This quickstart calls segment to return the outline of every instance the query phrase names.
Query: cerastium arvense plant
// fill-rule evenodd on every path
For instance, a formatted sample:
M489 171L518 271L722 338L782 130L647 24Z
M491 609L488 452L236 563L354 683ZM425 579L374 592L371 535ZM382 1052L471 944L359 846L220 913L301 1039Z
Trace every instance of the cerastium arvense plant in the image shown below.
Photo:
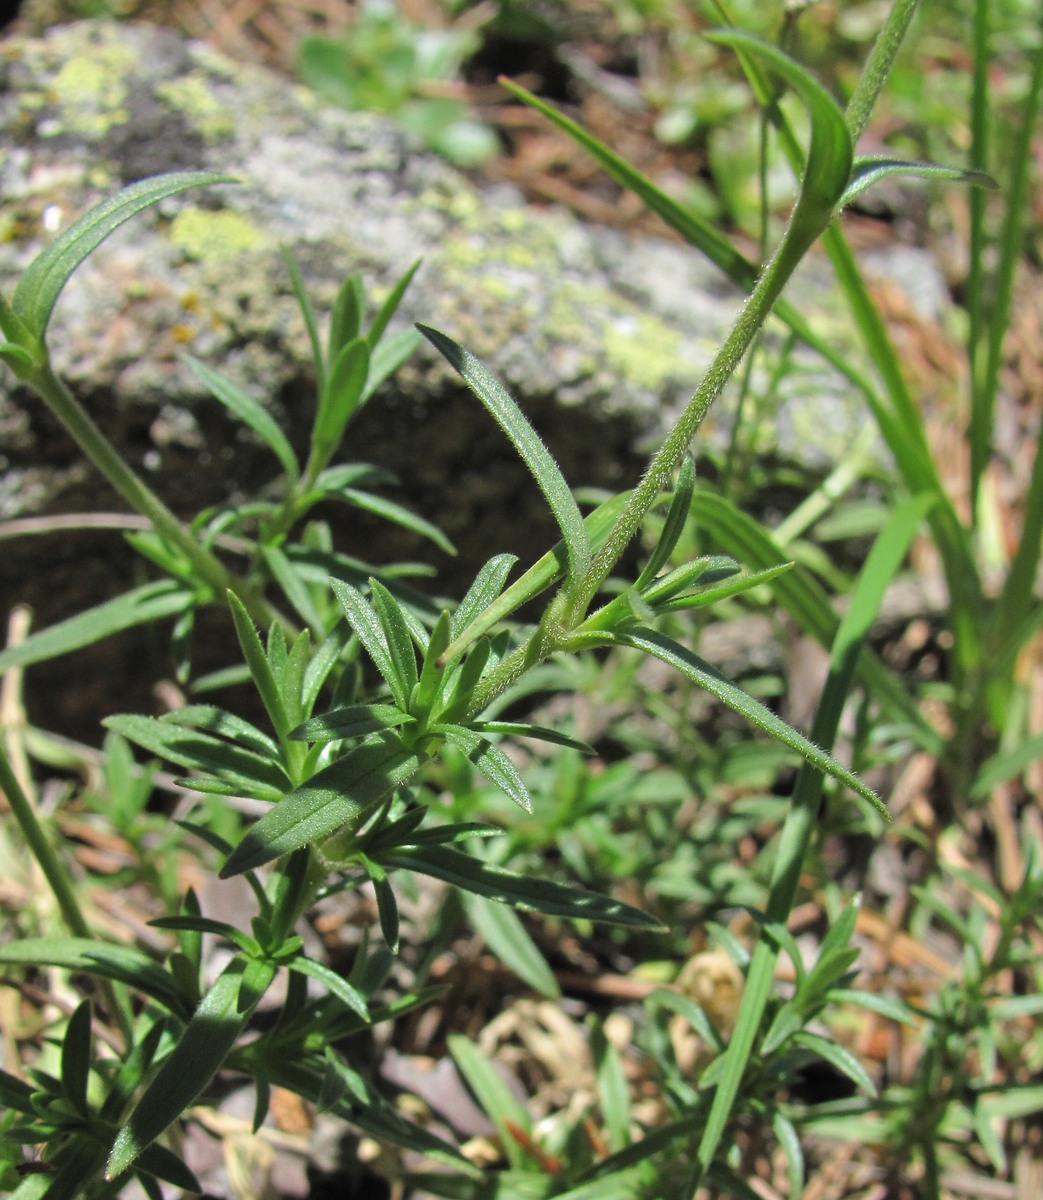
M785 579L784 562L746 573L724 556L669 565L692 509L695 480L689 449L703 419L774 308L811 339L802 318L779 298L797 264L852 197L882 175L904 170L964 178L966 173L856 157L853 149L896 51L913 5L898 2L846 115L822 87L782 51L735 30L714 37L737 52L769 102L777 83L793 89L808 110L810 132L797 202L777 251L759 274L721 236L699 231L709 254L752 292L705 378L638 484L584 516L553 459L513 400L484 366L442 332L419 326L495 418L536 479L562 534L560 542L510 584L511 556L492 557L457 605L416 598L383 574L337 555L321 522L305 522L312 505L330 497L368 508L445 544L433 526L365 490L382 479L374 468L333 463L348 421L409 350L415 334L384 335L409 278L403 279L365 331L363 286L350 278L337 297L325 345L297 269L287 262L313 345L319 395L305 464L264 408L200 362L190 364L213 394L269 446L282 471L279 496L182 523L126 464L52 370L45 334L53 307L70 272L119 224L150 205L192 187L228 182L217 174L179 173L137 183L85 215L41 254L0 309L4 361L46 404L151 531L132 540L165 577L30 639L0 656L0 669L31 664L137 623L175 615L182 675L191 678L188 633L199 605L227 602L242 656L267 718L267 730L214 703L190 703L159 719L133 714L108 718L110 730L180 769L183 786L210 797L243 797L271 806L231 840L205 821L185 821L187 832L222 856L221 877L245 876L257 908L248 930L205 916L193 891L158 925L172 933L173 948L164 961L91 936L68 871L6 754L0 754L0 783L72 935L32 938L0 948L4 965L48 965L98 977L100 988L57 1031L49 1065L0 1075L3 1144L42 1146L38 1164L13 1154L6 1181L19 1199L115 1195L132 1175L155 1197L162 1179L187 1190L196 1185L171 1132L220 1070L244 1073L256 1082L256 1125L266 1116L272 1087L288 1088L373 1134L442 1161L458 1173L427 1180L458 1195L499 1195L455 1149L401 1116L340 1053L345 1037L425 1003L427 991L383 998L400 931L393 872L429 875L484 898L565 918L655 928L656 920L615 899L504 869L472 849L497 830L474 822L445 823L425 783L425 771L443 752L461 755L524 810L539 809L501 738L532 738L588 753L589 747L554 729L486 716L490 706L549 658L613 646L658 658L800 756L805 763L785 822L740 1016L730 1041L675 996L654 1002L691 1022L717 1056L698 1083L671 1091L681 1108L671 1125L628 1144L619 1062L598 1042L611 1154L526 1186L525 1195L656 1195L656 1156L696 1136L700 1147L678 1186L690 1191L707 1179L747 1195L721 1149L733 1114L760 1114L787 1148L795 1195L802 1175L797 1132L771 1091L793 1061L822 1056L864 1088L873 1084L848 1054L807 1026L824 1004L850 1000L852 909L848 909L788 1004L769 1006L773 965L780 946L800 958L784 930L828 774L885 817L874 792L828 753L871 618L933 496L902 504L879 537L833 645L833 668L811 737L804 737L657 626L657 619ZM382 940L363 949L347 979L306 953L298 923L321 896L366 881L375 889ZM636 581L611 579L625 551L657 505L667 507L660 538ZM223 938L234 952L215 980L204 979L202 937ZM274 1023L251 1020L279 973L286 972L285 999ZM459 1042L454 1050L476 1088L489 1074ZM511 621L519 606L550 595L534 626ZM92 1002L111 1030L103 1046L92 1034ZM770 1022L750 1065L766 1010Z

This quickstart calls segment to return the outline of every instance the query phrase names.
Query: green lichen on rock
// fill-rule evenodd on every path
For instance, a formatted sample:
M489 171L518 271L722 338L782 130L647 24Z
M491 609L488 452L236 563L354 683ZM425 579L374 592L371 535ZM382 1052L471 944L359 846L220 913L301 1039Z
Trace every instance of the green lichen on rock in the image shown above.
M263 248L268 244L268 238L241 214L229 210L209 211L193 205L181 210L173 220L169 233L170 241L189 258L206 262L218 261Z
M62 132L78 133L91 141L101 139L114 127L125 123L129 116L127 108L127 78L139 60L131 47L123 43L107 40L84 47L83 53L66 61L50 82L49 91L60 108Z
M201 73L193 73L179 78L158 83L155 88L156 96L182 113L188 123L208 142L212 143L232 136L235 131L235 122L228 108L221 103L206 79Z

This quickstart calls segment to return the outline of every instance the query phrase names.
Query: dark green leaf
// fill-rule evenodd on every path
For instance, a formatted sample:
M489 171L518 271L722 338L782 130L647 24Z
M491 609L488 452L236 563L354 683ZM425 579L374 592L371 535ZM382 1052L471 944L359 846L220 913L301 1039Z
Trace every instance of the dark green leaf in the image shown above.
M523 910L537 911L578 920L599 921L651 929L662 929L660 923L648 915L628 905L597 893L580 891L549 880L518 874L492 865L446 846L401 847L380 857L385 866L414 871L441 879L458 887Z
M261 755L278 761L280 753L278 745L267 735L248 721L228 711L212 705L186 705L159 718L163 723L201 728L217 735L239 743Z
M351 488L342 488L334 497L341 500L363 511L369 512L387 521L417 534L430 541L447 554L456 555L456 550L453 544L437 526L414 513L406 507L379 495Z
M281 690L253 621L245 607L236 595L230 591L227 596L238 640L255 686L260 696L280 742L285 742L292 723L284 707Z
M329 992L334 995L365 1021L370 1021L366 998L345 979L330 968L319 962L301 955L289 961L287 965L290 969L322 982Z
M65 1096L84 1117L88 1114L88 1086L91 1063L91 1009L89 1001L84 1000L77 1006L69 1020L62 1043L61 1054L61 1081Z
M357 820L377 802L407 780L419 769L421 758L417 752L405 748L388 734L379 739L364 743L320 772L288 795L248 831L220 872L222 878L248 871L291 851L325 838L337 830Z
M25 938L0 946L0 963L27 966L52 966L72 971L95 975L125 984L151 997L176 1015L185 1016L184 998L172 977L145 954L132 948L81 938Z
M338 445L346 425L361 403L369 369L370 349L365 337L357 337L341 349L330 367L325 390L322 395L312 435L312 450L324 461Z
M532 801L527 789L517 770L506 754L480 735L467 728L456 725L436 725L431 730L442 735L451 744L462 750L467 757L483 774L526 812L532 813Z
M683 460L678 475L677 483L664 526L653 552L634 586L638 592L643 592L653 581L667 563L689 518L691 501L695 482L695 461L688 453Z
M282 795L290 785L289 779L277 761L199 730L179 727L168 722L134 714L122 714L106 718L103 724L138 745L180 766L213 773L220 779L249 788L258 785L268 794L275 792Z
M367 704L346 706L312 718L291 731L291 739L320 742L351 738L410 723L414 719L393 704Z
M500 594L511 570L518 560L516 555L500 554L492 558L482 566L461 602L452 616L451 635L454 639L491 604Z
M859 194L880 180L895 175L959 182L991 190L998 190L998 185L992 177L980 171L963 168L948 167L928 162L909 162L887 157L858 157L854 162L850 182L840 201L841 206L846 206Z
M384 335L390 321L397 310L405 293L421 264L422 260L418 258L398 280L388 295L366 333L372 351Z
M403 706L407 709L419 679L417 668L416 653L405 614L398 603L385 586L376 579L371 579L370 584L374 607L380 621L396 677L406 702Z
M240 994L246 967L244 960L238 956L231 961L204 996L192 1018L117 1136L106 1166L106 1179L113 1179L129 1168L143 1151L193 1103L222 1065L235 1044L260 996L256 995L248 1006L240 1009Z
M338 579L332 579L331 585L348 618L351 626L387 684L399 708L404 711L408 711L409 690L404 689L398 677L393 656L390 651L382 624L372 605L367 602L356 588Z
M473 722L469 727L480 733L492 733L539 740L572 748L588 756L596 755L595 749L587 743L548 727L520 722L492 720Z
M477 932L483 937L492 953L521 980L540 994L551 999L560 998L561 992L554 974L543 955L513 909L477 894L465 892L462 897L466 911Z

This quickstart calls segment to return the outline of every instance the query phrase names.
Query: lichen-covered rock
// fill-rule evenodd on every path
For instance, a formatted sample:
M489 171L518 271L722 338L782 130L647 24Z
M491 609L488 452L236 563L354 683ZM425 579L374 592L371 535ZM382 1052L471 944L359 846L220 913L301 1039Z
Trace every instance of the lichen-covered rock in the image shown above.
M360 270L377 297L418 257L425 259L400 316L439 327L490 363L540 427L574 485L622 486L637 475L643 448L660 435L690 395L741 301L696 252L666 241L630 240L620 232L586 226L565 212L534 210L509 189L479 190L465 177L420 148L386 119L338 110L272 73L230 62L203 45L148 26L85 22L0 44L0 283L6 294L46 240L97 201L133 180L168 170L205 168L234 174L242 183L179 196L132 220L80 267L59 302L50 332L57 368L130 458L146 469L175 508L187 513L257 486L273 473L268 456L229 420L179 358L185 349L222 371L268 404L301 447L314 398L307 338L278 249L286 244L298 260L321 313L346 274ZM444 526L469 558L510 547L525 555L543 550L552 531L533 484L494 424L436 355L425 348L378 394L352 428L345 453L395 470L408 499ZM0 398L0 519L43 510L111 507L107 494L33 398L11 386ZM806 456L844 448L865 418L859 404L816 362L806 375L783 380L782 396L815 390L816 420L802 420L796 401L768 425ZM727 404L709 420L706 435L724 440L731 420ZM820 417L823 392L831 402L828 419Z

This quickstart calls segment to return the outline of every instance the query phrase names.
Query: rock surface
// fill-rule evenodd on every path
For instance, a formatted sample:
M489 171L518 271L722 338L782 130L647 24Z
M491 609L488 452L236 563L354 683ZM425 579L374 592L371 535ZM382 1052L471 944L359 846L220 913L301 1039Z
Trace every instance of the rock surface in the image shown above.
M442 329L488 362L541 430L573 486L621 487L637 477L644 454L689 397L742 299L694 251L667 241L632 241L617 231L585 226L565 212L529 208L509 189L482 190L412 142L386 119L334 109L273 73L232 63L205 46L149 26L85 22L0 45L0 287L6 295L43 243L93 204L135 179L174 169L209 169L234 174L243 183L182 195L132 219L81 266L59 301L49 335L57 368L108 433L178 511L188 514L249 492L274 475L270 456L230 421L179 357L187 349L268 404L301 450L315 394L306 335L278 249L286 244L299 262L319 313L325 312L345 274L359 270L377 298L420 256L425 260L403 306L401 321L421 320ZM350 430L344 454L392 469L403 482L398 496L444 527L468 564L505 548L527 557L540 553L555 536L541 497L499 430L436 354L425 347L373 399ZM111 509L115 501L31 395L9 381L0 403L0 520L37 513ZM0 606L26 597L41 609L37 624L97 599L110 585L84 562L114 553L112 535L89 541L47 538L45 553L11 541ZM866 420L860 406L814 361L786 380L766 450L830 459ZM347 531L347 550L372 558L416 551L416 545L386 540L386 527L359 522ZM806 419L797 397L829 397L829 418ZM725 441L731 416L726 402L707 424L706 436Z

